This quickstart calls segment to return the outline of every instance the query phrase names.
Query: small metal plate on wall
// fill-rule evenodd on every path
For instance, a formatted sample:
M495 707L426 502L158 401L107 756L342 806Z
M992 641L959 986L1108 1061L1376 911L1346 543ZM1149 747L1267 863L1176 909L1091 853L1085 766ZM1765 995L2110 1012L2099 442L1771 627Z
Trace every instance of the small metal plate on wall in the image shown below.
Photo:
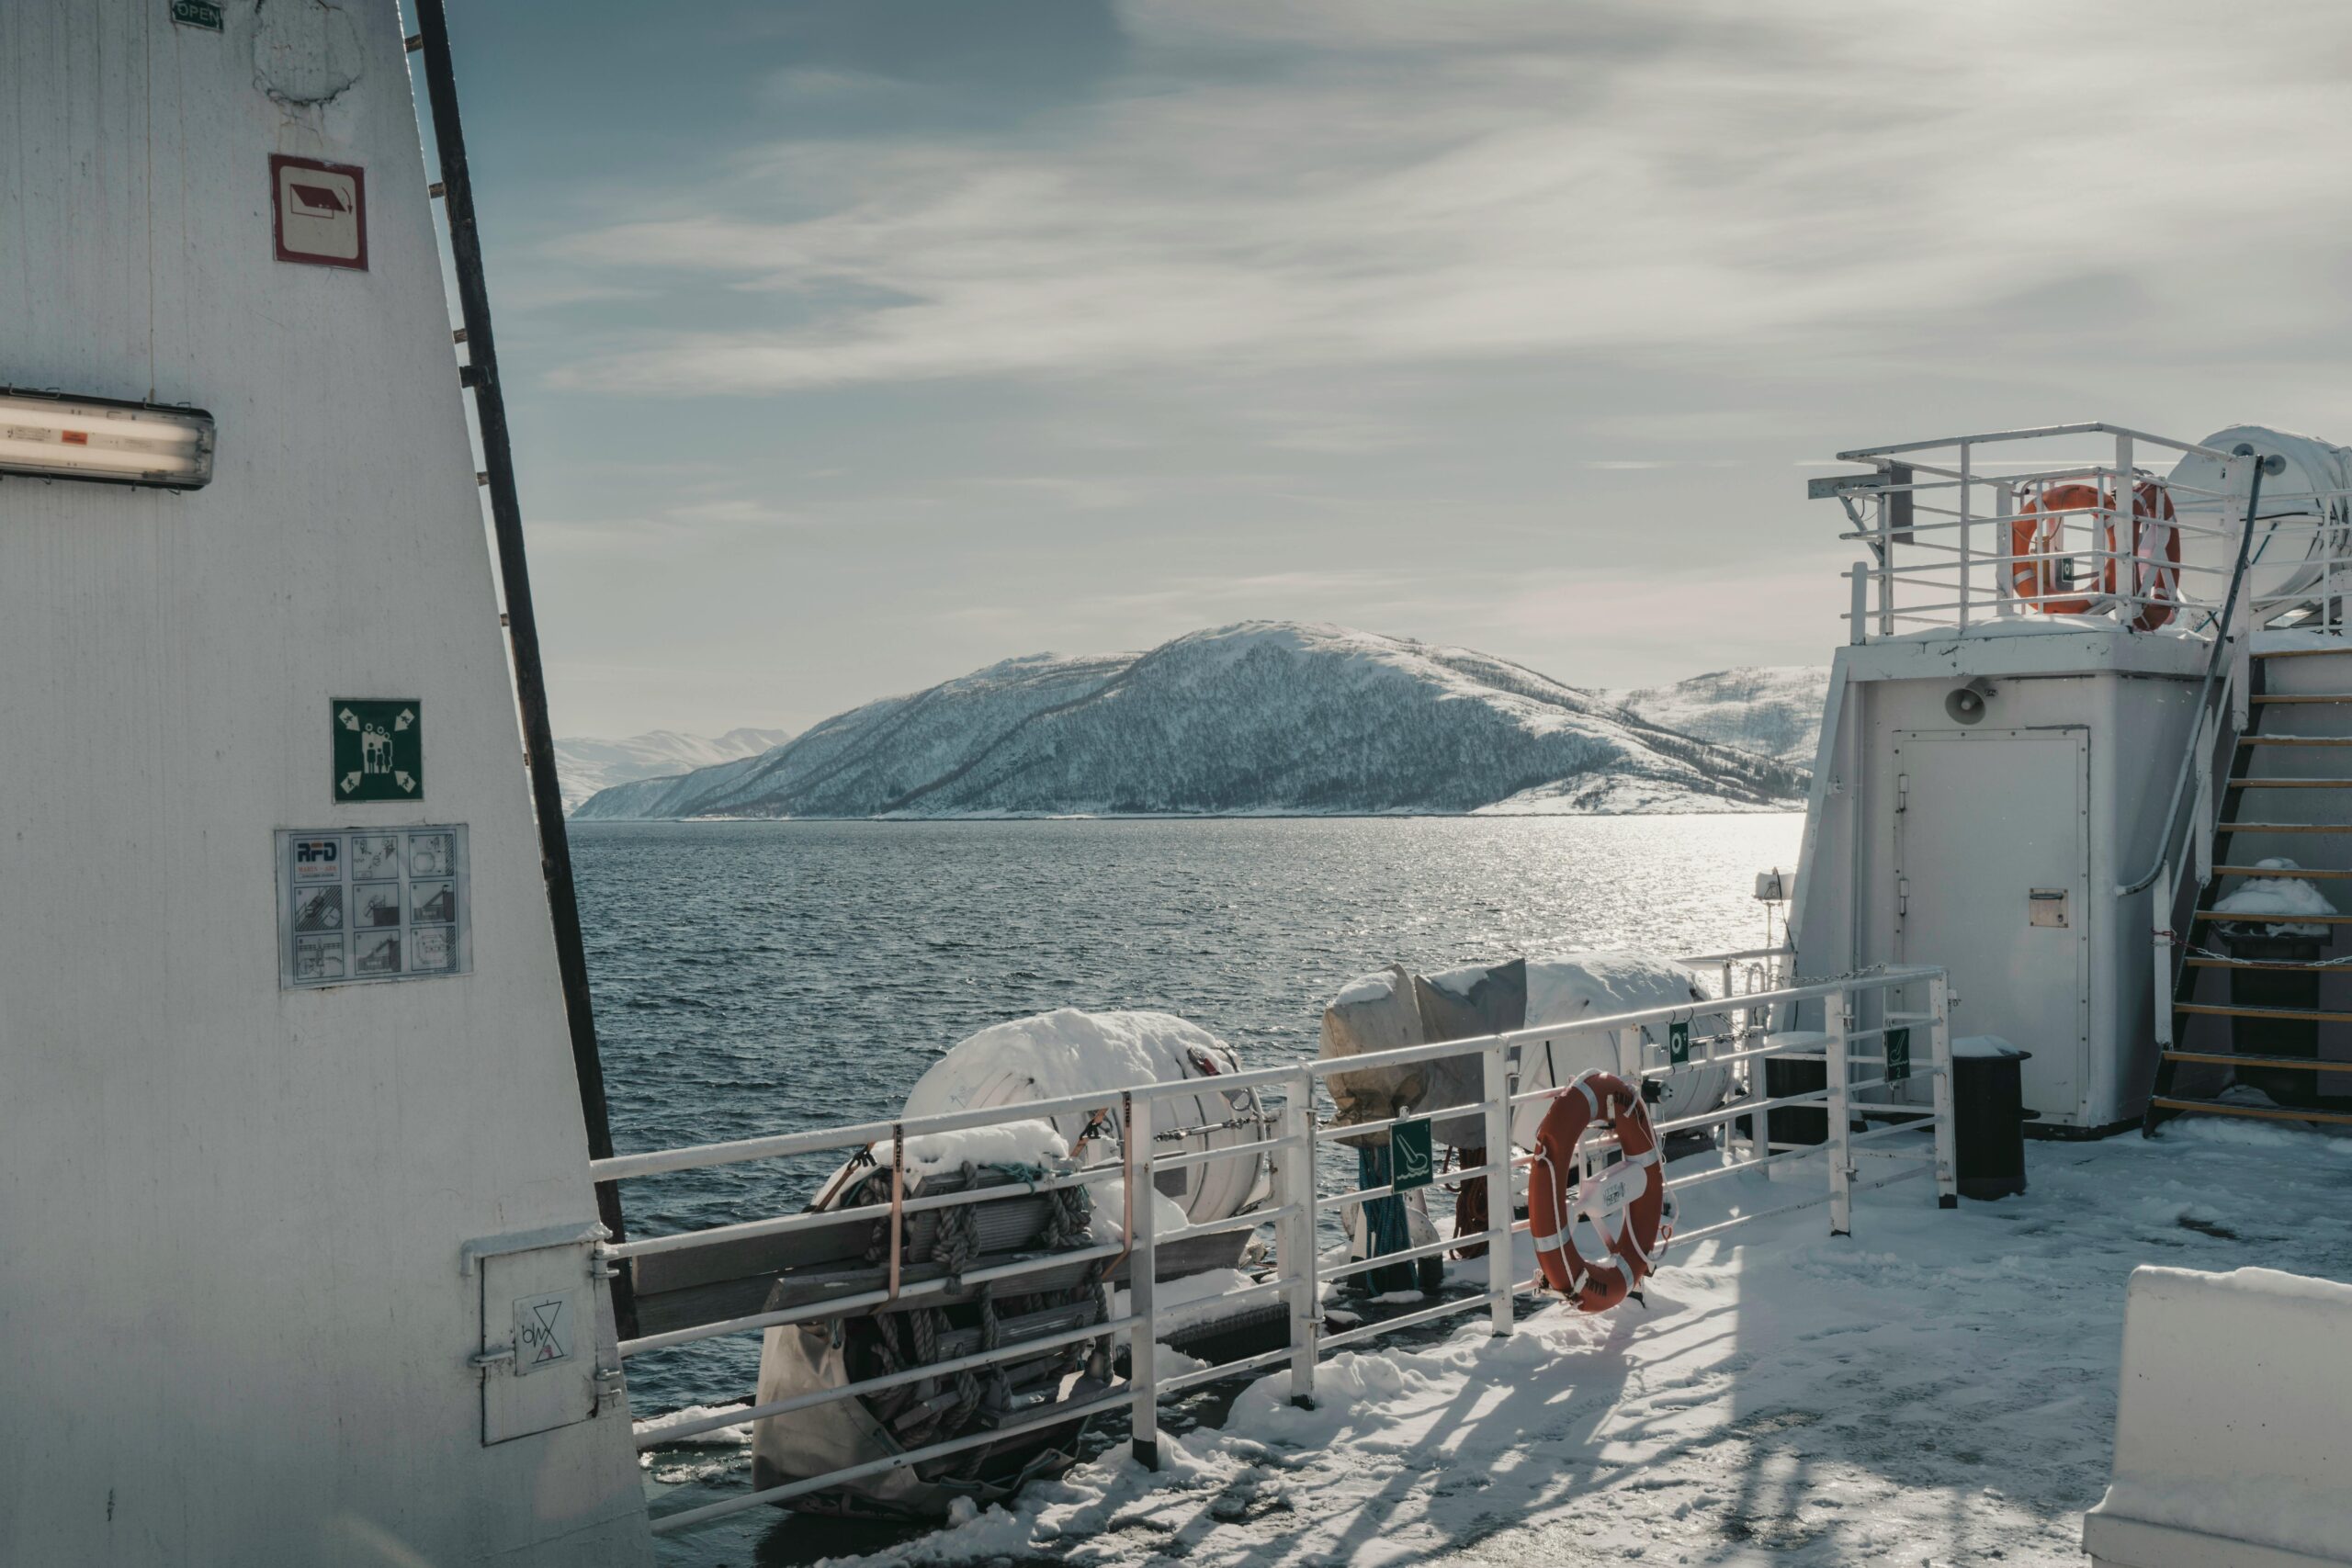
M468 974L471 967L468 829L461 823L370 829L278 830L276 834L279 897L278 936L282 989L294 989Z
M2030 927L2064 929L2069 927L2066 890L2036 888L2029 892L2029 922Z
M598 1409L595 1378L595 1295L589 1243L576 1242L481 1258L481 1350L470 1359L481 1381L482 1441L487 1446L590 1419Z

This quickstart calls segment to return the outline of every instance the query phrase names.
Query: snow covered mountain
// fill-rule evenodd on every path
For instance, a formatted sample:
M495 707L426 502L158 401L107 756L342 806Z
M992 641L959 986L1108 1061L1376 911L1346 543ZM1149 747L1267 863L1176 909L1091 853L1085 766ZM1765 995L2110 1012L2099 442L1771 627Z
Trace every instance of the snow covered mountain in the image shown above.
M763 755L604 790L577 811L583 819L710 816L850 818L1107 814L1595 813L1787 809L1798 804L1805 773L1776 760L1692 739L1627 713L1611 700L1485 654L1320 625L1258 621L1191 634L1138 655L1016 658L915 694L886 698L831 718Z
M618 740L596 739L557 739L555 749L562 801L568 814L599 791L618 784L677 774L766 751L790 739L790 730L741 728L711 739L662 729Z
M1829 671L1826 666L1742 667L1700 675L1673 684L1611 694L1613 700L1650 722L1700 739L1748 750L1807 769L1813 764Z

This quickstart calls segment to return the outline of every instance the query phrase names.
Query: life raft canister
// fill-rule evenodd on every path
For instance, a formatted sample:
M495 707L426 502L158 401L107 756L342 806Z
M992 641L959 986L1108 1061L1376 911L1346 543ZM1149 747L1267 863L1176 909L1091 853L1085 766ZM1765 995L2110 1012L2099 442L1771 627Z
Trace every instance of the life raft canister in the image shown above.
M1604 1311L1622 1303L1636 1284L1654 1271L1670 1234L1656 1132L1640 1094L1613 1074L1583 1073L1555 1098L1539 1130L1529 1187L1530 1227L1539 1266L1546 1282L1587 1314ZM1592 1179L1585 1204L1572 1206L1566 1196L1569 1180L1577 1174L1577 1145L1596 1119L1613 1123L1623 1160ZM1572 1232L1579 1208L1591 1216L1607 1251L1588 1260L1577 1248ZM1615 1234L1611 1234L1606 1216L1613 1212L1621 1220ZM1623 1183L1622 1194L1609 1191L1611 1183Z
M2107 558L2099 581L2105 594L2125 592L2141 601L2131 625L2139 631L2155 630L2173 618L2178 588L2180 548L2176 513L2166 490L2145 479L2133 487L2132 539L2128 550L2119 540L2115 518L2110 516L2105 528ZM2011 585L2017 595L2047 615L2080 615L2094 608L2091 598L2051 598L2068 583L2061 583L2058 561L2050 558L2061 550L2064 513L2113 507L2114 494L2077 481L2051 486L2038 497L2028 498L2011 524ZM2129 590L2120 590L2121 557L2129 554L2132 579Z

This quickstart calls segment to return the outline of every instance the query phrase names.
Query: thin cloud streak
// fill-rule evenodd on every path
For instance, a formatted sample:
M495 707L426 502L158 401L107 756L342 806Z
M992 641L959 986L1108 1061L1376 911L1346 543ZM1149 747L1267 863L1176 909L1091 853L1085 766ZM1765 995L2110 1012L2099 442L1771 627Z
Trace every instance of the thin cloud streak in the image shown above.
M543 628L558 695L582 732L799 723L1032 648L1128 649L1243 617L1317 618L1490 651L1583 686L1649 685L1735 662L1817 662L1844 636L1843 515L1797 482L1840 450L1946 433L2100 418L2191 438L2237 418L2352 435L2352 333L2337 300L2352 243L2329 194L2352 156L2352 11L2288 0L2251 29L2181 0L1971 6L1379 0L1125 0L1073 51L1066 15L909 31L898 0L779 0L715 19L693 49L629 51L659 115L488 94L478 119L483 177L537 160L491 209L505 355L542 572ZM514 0L463 25L582 39L545 0Z
M558 385L660 394L738 393L944 378L1102 375L1159 367L1236 372L1556 355L1770 356L1804 340L1869 355L1937 335L1934 315L1992 307L2103 274L2154 303L2189 297L2211 271L2218 237L2262 226L2267 243L2324 265L2344 248L2328 225L2294 222L2303 178L2276 155L2283 139L2344 143L2337 83L2262 41L2204 26L2119 28L2106 13L2064 17L2033 5L1931 10L1599 7L1593 25L1620 41L1588 60L1556 24L1509 7L1467 24L1414 28L1405 52L1377 25L1360 35L1346 10L1283 7L1277 34L1322 43L1276 73L1243 81L1188 80L1072 110L1050 140L998 147L940 141L787 147L752 155L673 214L604 227L557 248L561 263L623 286L729 287L742 293L745 330L662 332L556 373ZM1148 50L1155 28L1198 47L1215 25L1146 6L1132 23ZM1235 32L1265 34L1264 17L1206 7ZM791 301L790 325L760 326L760 298ZM2091 84L2130 83L2128 101Z

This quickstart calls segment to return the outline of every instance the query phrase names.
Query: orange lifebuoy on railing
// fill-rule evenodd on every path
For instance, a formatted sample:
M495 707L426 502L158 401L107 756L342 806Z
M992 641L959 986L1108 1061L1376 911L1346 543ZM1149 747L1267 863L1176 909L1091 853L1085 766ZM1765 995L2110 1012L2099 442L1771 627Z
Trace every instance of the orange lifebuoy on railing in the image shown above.
M2121 547L2116 541L2113 519L2109 524L2109 550L2117 552L2107 560L2103 584L2108 593L2128 592L2138 604L2132 625L2142 631L2154 630L2172 619L2178 596L2180 547L2177 516L2167 490L2151 481L2143 481L2133 487L2132 539L2128 554L2132 578L2129 586L2119 589Z
M1617 1305L1655 1269L1671 1233L1655 1127L1638 1092L1615 1075L1588 1071L1557 1094L1540 1128L1528 1191L1532 1237L1544 1280L1584 1312L1598 1313ZM1577 1145L1596 1120L1613 1123L1623 1159L1593 1179L1593 1190L1572 1207L1566 1192L1578 1170ZM1588 1259L1576 1245L1573 1231L1577 1218L1590 1218L1604 1246L1600 1255ZM1608 1224L1612 1214L1619 1222L1614 1235Z
M2058 560L2051 558L2062 552L2065 513L2093 510L2103 504L2100 493L2092 486L2077 483L2053 485L2039 495L2027 498L2011 524L2011 585L2017 596L2045 615L2080 615L2092 608L2089 598L2052 598L2062 585Z
M2176 513L2166 490L2152 481L2140 481L2133 490L2132 541L2128 548L2120 540L2115 519L2110 515L2105 528L2107 557L2099 581L2106 595L2128 592L2137 605L2131 623L2136 630L2154 630L2171 620L2178 595L2180 549ZM2093 599L2052 597L2073 584L2061 581L2057 557L2063 556L2064 513L2114 508L2114 494L2083 482L2055 484L2026 501L2010 525L2011 586L2017 597L2046 615L2080 615L2093 610ZM2132 580L2129 589L2120 588L2122 558L2131 560Z

